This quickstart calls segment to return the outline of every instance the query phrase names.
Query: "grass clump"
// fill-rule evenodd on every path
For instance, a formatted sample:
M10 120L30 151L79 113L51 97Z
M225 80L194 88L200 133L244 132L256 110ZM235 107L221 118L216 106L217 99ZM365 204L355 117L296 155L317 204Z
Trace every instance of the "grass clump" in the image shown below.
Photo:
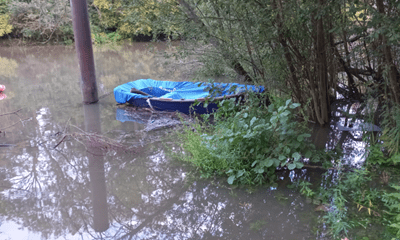
M219 173L228 167L226 160L218 158L213 154L209 150L204 141L203 137L205 130L199 122L193 124L184 128L183 132L177 134L184 152L183 154L179 154L178 158L183 161L192 163L201 172L203 177L209 177L215 173Z

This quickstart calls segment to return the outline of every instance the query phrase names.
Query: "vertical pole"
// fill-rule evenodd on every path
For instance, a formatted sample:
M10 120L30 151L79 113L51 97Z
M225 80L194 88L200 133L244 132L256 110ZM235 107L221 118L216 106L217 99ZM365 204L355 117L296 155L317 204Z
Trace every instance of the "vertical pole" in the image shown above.
M74 32L76 52L79 60L79 64L81 73L81 89L84 103L89 104L98 102L98 95L96 82L94 62L90 28L88 12L87 4L86 0L70 0L72 12L72 16Z

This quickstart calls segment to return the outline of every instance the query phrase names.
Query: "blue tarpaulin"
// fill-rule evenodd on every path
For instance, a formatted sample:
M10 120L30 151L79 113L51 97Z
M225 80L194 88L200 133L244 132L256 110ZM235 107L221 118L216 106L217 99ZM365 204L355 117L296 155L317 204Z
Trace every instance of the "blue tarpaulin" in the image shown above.
M186 100L194 100L209 97L209 88L218 89L214 93L213 97L218 97L236 95L246 91L263 92L265 88L261 87L257 87L253 85L246 85L234 83L216 83L184 82L162 81L147 79L141 79L139 80L133 81L119 86L114 89L114 95L117 102L122 104L125 103L129 103L141 107L150 107L157 106L158 110L166 110L171 111L178 110L187 113L188 110L181 110L184 108L188 108L193 102L189 104ZM132 88L139 90L150 95L145 95L129 92ZM170 103L165 102L166 99L174 100ZM162 102L161 106L157 105L160 101ZM179 103L180 100L187 102Z

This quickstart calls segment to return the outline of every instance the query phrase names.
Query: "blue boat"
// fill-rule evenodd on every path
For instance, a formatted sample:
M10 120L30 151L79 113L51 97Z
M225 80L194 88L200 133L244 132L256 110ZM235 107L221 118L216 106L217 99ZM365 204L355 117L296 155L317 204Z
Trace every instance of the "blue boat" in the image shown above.
M148 108L161 111L178 111L187 114L195 112L198 114L211 113L215 111L218 107L217 102L224 99L233 98L238 98L248 91L260 93L264 91L264 87L260 86L238 84L236 83L212 83L190 82L183 82L163 81L148 79L142 79L130 82L129 82L119 86L114 89L114 95L117 102L121 104L128 103L134 106ZM203 104L210 95L209 88L217 89L213 95L214 101L207 104ZM195 106L194 102L200 102L200 104Z

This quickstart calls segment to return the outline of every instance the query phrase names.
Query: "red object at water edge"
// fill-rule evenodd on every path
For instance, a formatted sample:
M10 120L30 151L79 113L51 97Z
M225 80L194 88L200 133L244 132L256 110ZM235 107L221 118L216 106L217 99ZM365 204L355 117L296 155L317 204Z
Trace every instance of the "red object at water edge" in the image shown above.
M0 92L3 92L6 88L4 85L0 85Z

